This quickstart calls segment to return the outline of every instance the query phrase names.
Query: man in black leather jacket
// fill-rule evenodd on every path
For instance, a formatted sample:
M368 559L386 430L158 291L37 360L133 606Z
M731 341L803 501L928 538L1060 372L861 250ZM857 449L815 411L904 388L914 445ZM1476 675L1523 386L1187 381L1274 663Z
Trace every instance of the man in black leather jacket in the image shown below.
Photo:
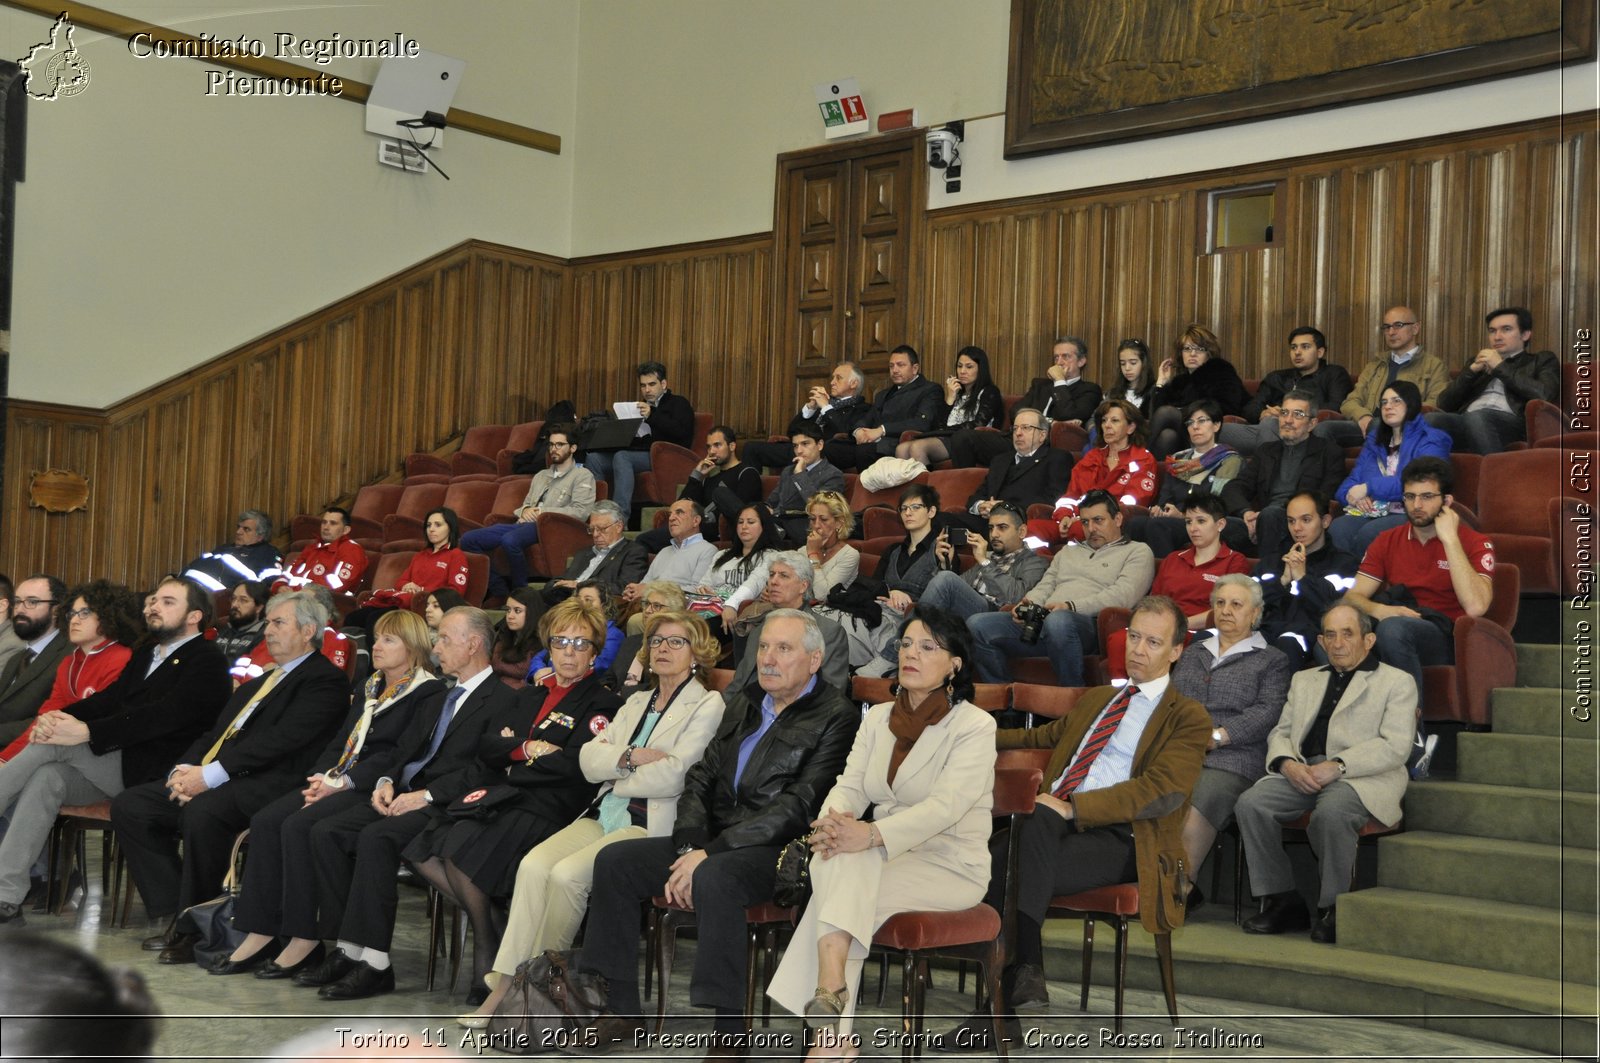
M1561 383L1561 364L1554 352L1528 350L1533 334L1532 312L1523 307L1506 307L1491 311L1485 318L1490 345L1476 353L1438 399L1439 412L1427 414L1427 422L1452 434L1453 450L1490 454L1505 450L1508 443L1526 439L1525 407L1531 399L1559 402Z
M759 638L758 685L730 693L719 734L687 776L672 836L626 840L605 847L597 857L586 939L577 967L609 981L609 1010L593 1030L583 1054L646 1051L637 977L639 903L661 894L698 913L698 945L691 985L691 1004L716 1010L715 1032L720 1046L738 1053L743 1032L746 972L745 907L771 900L778 853L787 842L807 832L825 796L844 766L860 720L860 709L816 676L823 660L823 641L814 619L794 610L777 610L767 616Z

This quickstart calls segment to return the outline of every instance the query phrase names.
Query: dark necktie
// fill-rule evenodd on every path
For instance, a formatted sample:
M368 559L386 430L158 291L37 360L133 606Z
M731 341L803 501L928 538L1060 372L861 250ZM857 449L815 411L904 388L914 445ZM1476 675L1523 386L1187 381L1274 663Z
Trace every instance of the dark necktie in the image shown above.
M1087 777L1092 766L1100 753L1109 742L1129 707L1132 697L1139 691L1136 686L1129 684L1105 708L1086 742L1054 794L1058 799L1064 799L1078 788Z
M464 688L458 686L450 691L442 708L427 751L422 757L407 764L402 772L399 789L404 792L409 790L412 780L436 755L443 741L456 709L465 694Z

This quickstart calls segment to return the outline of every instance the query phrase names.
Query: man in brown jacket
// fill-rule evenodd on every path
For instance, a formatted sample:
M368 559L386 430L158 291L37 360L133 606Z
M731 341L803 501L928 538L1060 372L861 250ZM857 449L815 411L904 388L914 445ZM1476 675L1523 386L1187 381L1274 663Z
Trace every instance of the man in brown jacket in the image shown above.
M1181 835L1191 790L1199 776L1213 732L1205 706L1169 687L1169 670L1181 654L1187 623L1181 609L1169 598L1150 595L1136 604L1128 627L1128 686L1087 690L1069 714L1043 727L998 731L998 749L1051 749L1035 811L1020 827L1014 960L1001 981L1009 1008L1041 1007L1049 1003L1042 970L1042 927L1051 897L1134 880L1140 885L1140 921L1153 932L1182 925L1189 880ZM982 1012L941 1039L947 1051L990 1051L992 1019ZM1001 910L1005 895L1006 838L1001 834L992 847L994 862L987 902Z

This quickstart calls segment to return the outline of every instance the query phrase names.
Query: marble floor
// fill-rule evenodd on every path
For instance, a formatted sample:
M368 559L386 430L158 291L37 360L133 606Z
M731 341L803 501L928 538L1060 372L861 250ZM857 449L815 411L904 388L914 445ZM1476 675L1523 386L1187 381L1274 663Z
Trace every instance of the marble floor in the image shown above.
M155 1058L219 1060L309 1058L338 1060L372 1058L399 1059L494 1055L452 1020L463 1008L466 974L455 987L424 991L427 921L423 891L402 889L401 929L394 950L398 992L344 1005L324 1004L312 991L243 976L215 977L196 967L162 967L138 946L147 933L135 907L134 927L119 929L104 925L97 881L80 913L57 916L28 914L26 930L76 942L109 964L130 967L145 977L163 1013ZM1111 989L1094 986L1087 1015L1076 1011L1078 988L1070 970L1052 971L1050 1012L1026 1015L1022 1026L1027 1043L1018 1056L1033 1059L1152 1059L1485 1060L1532 1056L1516 1049L1381 1021L1263 1008L1203 994L1221 987L1179 986L1180 1030L1170 1026L1160 994L1129 989L1126 1009L1129 1016L1120 1039L1113 1033ZM866 1057L898 1057L898 968L891 968L891 982L883 1004L877 1005L877 965L868 964L864 1004L857 1025ZM958 996L954 971L937 971L928 998L930 1032L946 1029L971 1008L971 996ZM669 999L670 1030L703 1031L710 1025L687 1005L687 972L695 950L692 940L682 940ZM752 1058L797 1059L799 1022L777 1014L765 1032L770 1040ZM677 1046L648 1045L631 1058L700 1058L705 1050L692 1044ZM12 929L0 928L0 950ZM0 1057L4 1057L3 1023L0 1018Z

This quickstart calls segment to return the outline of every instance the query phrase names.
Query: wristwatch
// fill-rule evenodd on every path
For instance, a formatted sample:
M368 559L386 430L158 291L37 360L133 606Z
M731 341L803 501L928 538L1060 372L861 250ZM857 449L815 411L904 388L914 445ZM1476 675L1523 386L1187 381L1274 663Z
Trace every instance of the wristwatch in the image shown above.
M1339 772L1341 776L1347 775L1348 768L1346 763L1341 758L1332 758L1333 761L1338 767Z
M1212 730L1211 737L1213 742L1220 746L1223 744L1224 731L1219 727Z
M676 853L678 857L684 856L698 848L692 844L686 844L679 847Z

